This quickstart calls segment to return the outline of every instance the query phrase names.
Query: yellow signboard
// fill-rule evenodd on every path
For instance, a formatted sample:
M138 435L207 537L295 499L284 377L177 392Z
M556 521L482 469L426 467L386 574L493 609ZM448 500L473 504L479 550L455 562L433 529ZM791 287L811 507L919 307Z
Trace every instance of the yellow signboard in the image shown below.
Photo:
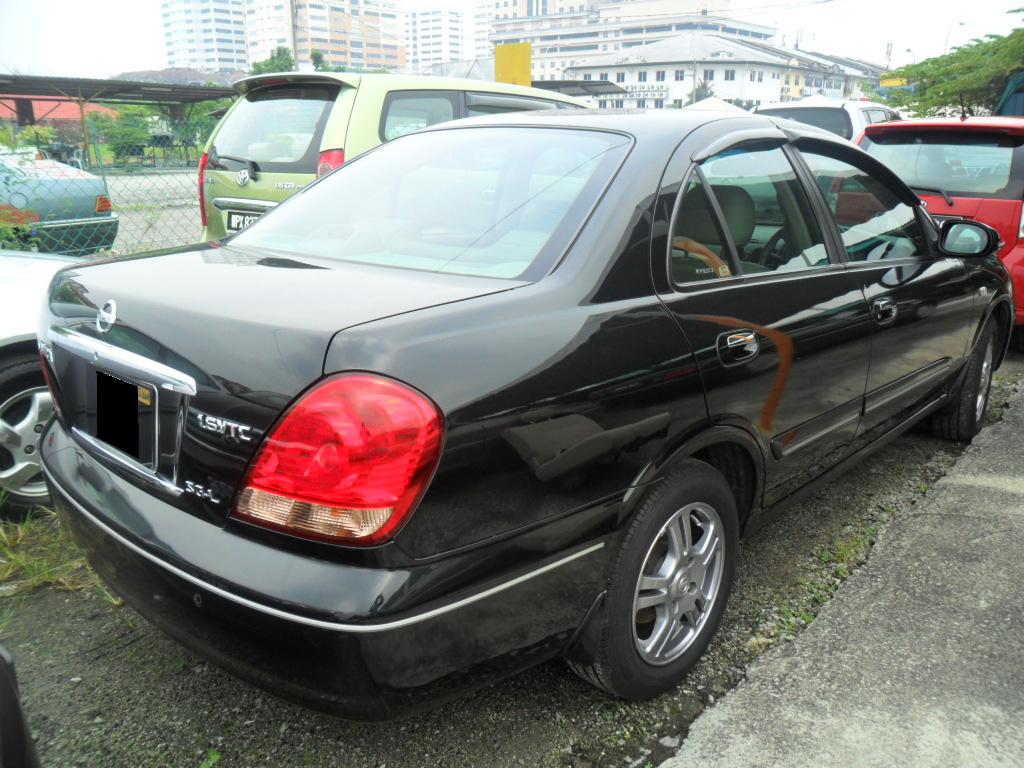
M882 87L892 87L905 86L909 83L906 78L896 77L891 77L889 78L881 78L879 85Z
M527 86L531 86L531 43L516 43L514 44L500 44L495 46L495 81Z

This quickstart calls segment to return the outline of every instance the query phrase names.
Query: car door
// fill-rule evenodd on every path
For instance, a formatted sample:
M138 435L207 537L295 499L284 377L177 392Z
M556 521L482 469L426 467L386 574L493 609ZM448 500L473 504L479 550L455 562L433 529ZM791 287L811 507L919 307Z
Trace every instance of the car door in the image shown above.
M835 221L850 273L857 276L871 310L874 330L861 431L868 438L885 431L907 415L906 411L923 407L964 361L973 321L973 289L961 259L942 256L935 247L935 231L916 198L887 169L856 150L823 142L806 142L799 145L800 156L807 165Z
M847 455L860 419L870 342L870 318L857 277L849 273L831 252L812 199L793 165L781 133L778 138L729 147L698 160L682 183L665 237L655 240L653 269L667 272L668 291L659 291L697 356L712 422L743 427L759 439L767 461L764 503L771 505Z

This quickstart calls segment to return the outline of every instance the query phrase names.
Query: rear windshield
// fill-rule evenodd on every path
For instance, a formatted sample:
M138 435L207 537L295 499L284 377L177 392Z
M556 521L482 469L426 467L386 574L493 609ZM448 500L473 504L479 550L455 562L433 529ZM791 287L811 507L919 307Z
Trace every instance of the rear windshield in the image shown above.
M888 166L910 186L940 189L952 195L969 197L1021 199L1024 195L1024 157L1022 153L1022 138L1000 133L956 131L909 131L904 130L864 136L860 146Z
M848 139L852 138L853 133L851 120L846 111L839 107L795 107L793 108L778 108L758 109L756 114L761 114L794 120L818 127Z
M211 167L230 170L246 167L237 158L254 161L260 171L287 173L315 173L324 127L339 90L338 86L327 84L305 84L261 88L245 95L227 115L216 134L211 152Z
M570 241L626 153L631 140L608 132L538 128L487 127L432 131L402 137L349 163L262 217L232 240L232 245L256 247L296 255L437 272L516 279L541 277Z

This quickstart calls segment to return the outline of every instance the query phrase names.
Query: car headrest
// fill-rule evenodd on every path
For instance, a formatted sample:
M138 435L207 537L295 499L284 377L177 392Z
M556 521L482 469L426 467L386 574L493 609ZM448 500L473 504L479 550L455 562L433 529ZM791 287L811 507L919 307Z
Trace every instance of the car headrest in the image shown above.
M694 187L685 194L680 207L678 222L676 228L676 233L709 245L723 245L710 207L702 188ZM752 198L743 188L729 185L712 185L712 190L722 211L736 245L741 246L749 242L754 230L756 215Z

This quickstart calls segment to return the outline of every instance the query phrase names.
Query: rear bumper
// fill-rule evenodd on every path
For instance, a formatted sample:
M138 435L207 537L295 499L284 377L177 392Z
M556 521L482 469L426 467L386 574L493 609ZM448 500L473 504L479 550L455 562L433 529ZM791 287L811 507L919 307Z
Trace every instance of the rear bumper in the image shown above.
M116 213L108 216L99 216L68 220L44 221L34 225L34 235L40 239L39 249L44 252L71 255L89 255L97 251L111 248L116 238L119 222Z
M187 647L241 677L276 694L352 719L383 720L426 707L560 654L584 618L603 581L604 541L593 541L463 587L449 594L383 617L372 612L396 589L415 594L419 582L430 581L429 565L401 570L384 570L341 564L282 550L192 516L135 487L87 453L54 420L43 437L41 455L55 505L98 574L139 613Z

